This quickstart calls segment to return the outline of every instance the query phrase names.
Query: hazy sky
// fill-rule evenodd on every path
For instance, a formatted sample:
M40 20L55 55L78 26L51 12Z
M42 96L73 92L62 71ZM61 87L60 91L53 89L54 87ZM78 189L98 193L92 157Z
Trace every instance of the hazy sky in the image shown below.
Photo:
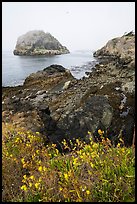
M14 50L17 39L19 36L31 30L42 30L46 32L50 32L53 36L59 40L61 44L66 46L70 51L74 50L85 49L95 50L100 48L105 45L107 41L115 37L120 37L126 32L135 31L135 2L2 2L2 49Z

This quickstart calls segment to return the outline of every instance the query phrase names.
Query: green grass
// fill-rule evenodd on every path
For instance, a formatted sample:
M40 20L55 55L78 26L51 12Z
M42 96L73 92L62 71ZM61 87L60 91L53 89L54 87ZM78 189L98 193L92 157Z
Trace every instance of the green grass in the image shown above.
M3 202L79 202L135 202L135 157L133 148L128 148L123 146L123 141L121 140L122 145L119 143L116 148L112 146L110 140L104 139L99 143L94 143L91 138L89 145L77 139L70 153L63 154L58 151L55 144L45 146L44 142L39 133L33 134L27 131L16 129L11 125L4 125L3 128L2 155L2 176L3 194L2 198ZM64 149L70 148L65 140L62 143Z

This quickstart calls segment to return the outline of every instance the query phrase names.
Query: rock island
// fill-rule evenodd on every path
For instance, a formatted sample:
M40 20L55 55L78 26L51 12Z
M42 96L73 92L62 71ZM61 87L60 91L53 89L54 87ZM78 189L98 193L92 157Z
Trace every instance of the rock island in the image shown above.
M30 31L23 35L18 38L17 41L16 46L13 52L15 56L16 55L21 55L19 56L25 55L29 56L42 55L54 55L65 54L69 53L69 51L65 46L61 45L61 43L49 33L48 32L46 33L43 31L37 30L33 30L35 31Z

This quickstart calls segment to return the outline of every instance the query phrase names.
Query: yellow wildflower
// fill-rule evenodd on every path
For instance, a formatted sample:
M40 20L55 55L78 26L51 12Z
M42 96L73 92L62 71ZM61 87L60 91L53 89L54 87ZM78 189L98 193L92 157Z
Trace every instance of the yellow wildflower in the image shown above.
M88 156L91 154L88 152L85 154Z
M48 170L47 169L44 165L43 170L44 171Z
M56 149L56 153L58 156L59 151L60 150Z
M27 134L30 134L29 130L28 132L27 130Z
M43 167L41 166L37 169L40 171L44 170L43 169Z
M125 150L124 148L125 147L121 148L121 152L123 152L124 154Z
M19 131L16 133L21 134L23 134Z
M21 186L21 190L27 191L25 190L27 190L27 186L26 185L22 185L24 186Z
M56 147L56 144L52 144L52 147Z
M78 158L74 158L73 163L73 165L76 165L77 163Z
M21 138L18 138L14 141L17 143L20 139Z
M23 165L23 168L26 168L27 164L25 162Z
M30 179L34 180L34 176L33 175L29 177Z
M23 159L22 157L21 161L24 165L25 162L24 157Z
M39 154L39 150L36 150L36 153Z
M104 133L105 132L100 129L98 131L99 136L100 135L103 135Z
M67 144L65 138L62 143L63 143L64 146Z
M89 195L90 193L90 191L88 190L86 190L86 194Z
M79 139L76 139L76 142L79 146L80 144L80 143Z
M96 149L98 147L98 143L95 143L91 146ZM94 153L94 152L93 151L93 153Z
M26 146L28 147L32 146L31 145L27 143Z
M35 187L38 188L40 184L41 183L35 183Z
M119 143L118 142L117 147L120 147L121 144Z
M7 156L10 154L7 152L6 155Z
M29 187L32 187L32 183L29 183Z
M68 182L68 174L66 173L64 173L64 177Z
M93 169L94 165L92 162L91 163L90 161L90 165Z
M27 179L27 176L25 175L22 177L25 179Z
M37 132L35 133L39 135L41 133Z

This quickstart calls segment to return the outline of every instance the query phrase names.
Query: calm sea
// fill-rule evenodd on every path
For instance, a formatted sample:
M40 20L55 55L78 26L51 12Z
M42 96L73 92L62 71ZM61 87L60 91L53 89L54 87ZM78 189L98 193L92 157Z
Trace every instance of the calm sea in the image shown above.
M81 77L86 76L85 72L90 72L92 71L92 67L97 63L93 55L92 51L86 50L78 50L80 51L75 51L68 54L51 56L17 56L13 55L12 51L2 51L2 86L13 86L22 85L26 77L33 73L37 72L38 70L42 70L46 67L53 64L57 64L61 65L70 70L74 77L78 79L83 78Z

